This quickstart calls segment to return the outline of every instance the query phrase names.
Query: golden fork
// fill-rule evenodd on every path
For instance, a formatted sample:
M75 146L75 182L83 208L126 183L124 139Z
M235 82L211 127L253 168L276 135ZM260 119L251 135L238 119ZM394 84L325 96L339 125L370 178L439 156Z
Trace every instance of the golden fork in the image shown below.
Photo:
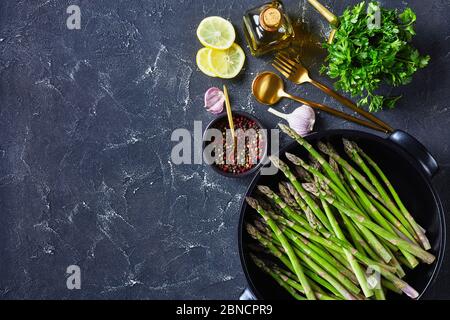
M278 53L275 58L272 66L288 79L297 84L302 84L307 82L315 86L344 105L356 112L365 118L371 121L388 132L393 132L393 128L370 113L359 107L350 100L344 97L338 93L317 81L310 78L308 70L304 66L290 58L283 53Z

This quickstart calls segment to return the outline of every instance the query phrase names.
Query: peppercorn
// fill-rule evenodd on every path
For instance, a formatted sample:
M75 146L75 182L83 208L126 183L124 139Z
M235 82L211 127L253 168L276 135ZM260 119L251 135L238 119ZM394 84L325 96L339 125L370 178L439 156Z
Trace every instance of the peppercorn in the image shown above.
M265 143L259 127L256 122L244 116L238 115L233 115L233 120L235 129L238 133L238 141L244 138L248 130L254 130L257 134L252 137L247 137L244 146L243 150L234 150L235 148L234 143L228 143L227 138L227 133L230 137L228 121L225 120L218 124L217 128L222 132L222 141L215 141L219 147L222 142L223 148L223 152L216 152L216 162L213 164L222 171L234 174L242 174L256 166L259 163L263 156Z

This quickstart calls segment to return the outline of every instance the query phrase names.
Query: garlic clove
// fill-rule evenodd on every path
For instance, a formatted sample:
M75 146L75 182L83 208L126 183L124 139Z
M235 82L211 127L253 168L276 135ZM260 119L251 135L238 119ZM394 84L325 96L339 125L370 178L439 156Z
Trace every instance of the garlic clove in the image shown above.
M272 108L269 108L268 111L277 116L281 118L286 120L291 128L303 137L312 131L315 123L315 114L314 110L310 107L305 105L302 105L289 114L285 114L278 111Z
M301 105L303 106L296 108L292 113L288 115L288 122L290 127L303 137L312 131L315 123L315 114L314 110L310 107L305 105Z
M204 100L205 105L204 106L208 112L212 113L213 114L218 114L222 113L224 106L225 101L225 97L223 93L219 88L213 87L208 89L205 93Z

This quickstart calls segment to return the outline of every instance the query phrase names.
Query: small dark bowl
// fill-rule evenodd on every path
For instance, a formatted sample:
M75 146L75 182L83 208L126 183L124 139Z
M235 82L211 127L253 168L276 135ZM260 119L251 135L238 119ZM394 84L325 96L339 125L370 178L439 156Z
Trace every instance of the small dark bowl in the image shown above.
M265 126L255 117L247 112L239 111L233 111L233 114L236 115L243 116L255 122L262 131L263 136L264 140L264 149L262 153L262 157L258 163L250 169L244 172L236 174L223 171L213 164L209 165L214 171L226 177L239 178L245 177L253 174L259 170L262 165L266 162L268 151L268 145L269 147L268 139L267 130ZM227 121L227 113L222 113L209 123L206 128L203 134L203 151L208 144L209 146L210 141L206 141L206 133L208 129L217 128L217 125L223 121Z

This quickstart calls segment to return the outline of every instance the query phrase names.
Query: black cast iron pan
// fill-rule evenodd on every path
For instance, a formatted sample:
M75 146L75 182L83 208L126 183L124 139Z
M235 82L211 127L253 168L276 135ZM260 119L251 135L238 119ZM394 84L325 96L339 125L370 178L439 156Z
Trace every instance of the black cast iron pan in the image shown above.
M350 130L329 130L309 135L305 138L313 145L320 140L330 142L343 154L341 139L344 137L358 143L380 166L389 178L405 204L421 226L425 228L432 247L432 253L436 255L436 261L430 265L422 264L413 270L408 270L405 280L419 292L420 298L435 279L443 259L446 234L444 212L438 195L432 185L431 180L438 170L437 163L425 147L409 134L398 130L385 138L365 132ZM256 214L246 203L244 199L241 209L239 228L239 244L241 261L249 286L240 299L290 299L292 298L267 275L261 271L254 265L249 256L249 246L253 241L246 232L244 227L246 222L251 222ZM284 178L280 171L277 175L265 176L260 173L254 178L245 196L251 196L257 184L262 184L276 187L279 181ZM284 152L290 152L307 159L307 152L294 141L280 151L280 158L285 160ZM388 294L387 299L408 299L405 295Z

